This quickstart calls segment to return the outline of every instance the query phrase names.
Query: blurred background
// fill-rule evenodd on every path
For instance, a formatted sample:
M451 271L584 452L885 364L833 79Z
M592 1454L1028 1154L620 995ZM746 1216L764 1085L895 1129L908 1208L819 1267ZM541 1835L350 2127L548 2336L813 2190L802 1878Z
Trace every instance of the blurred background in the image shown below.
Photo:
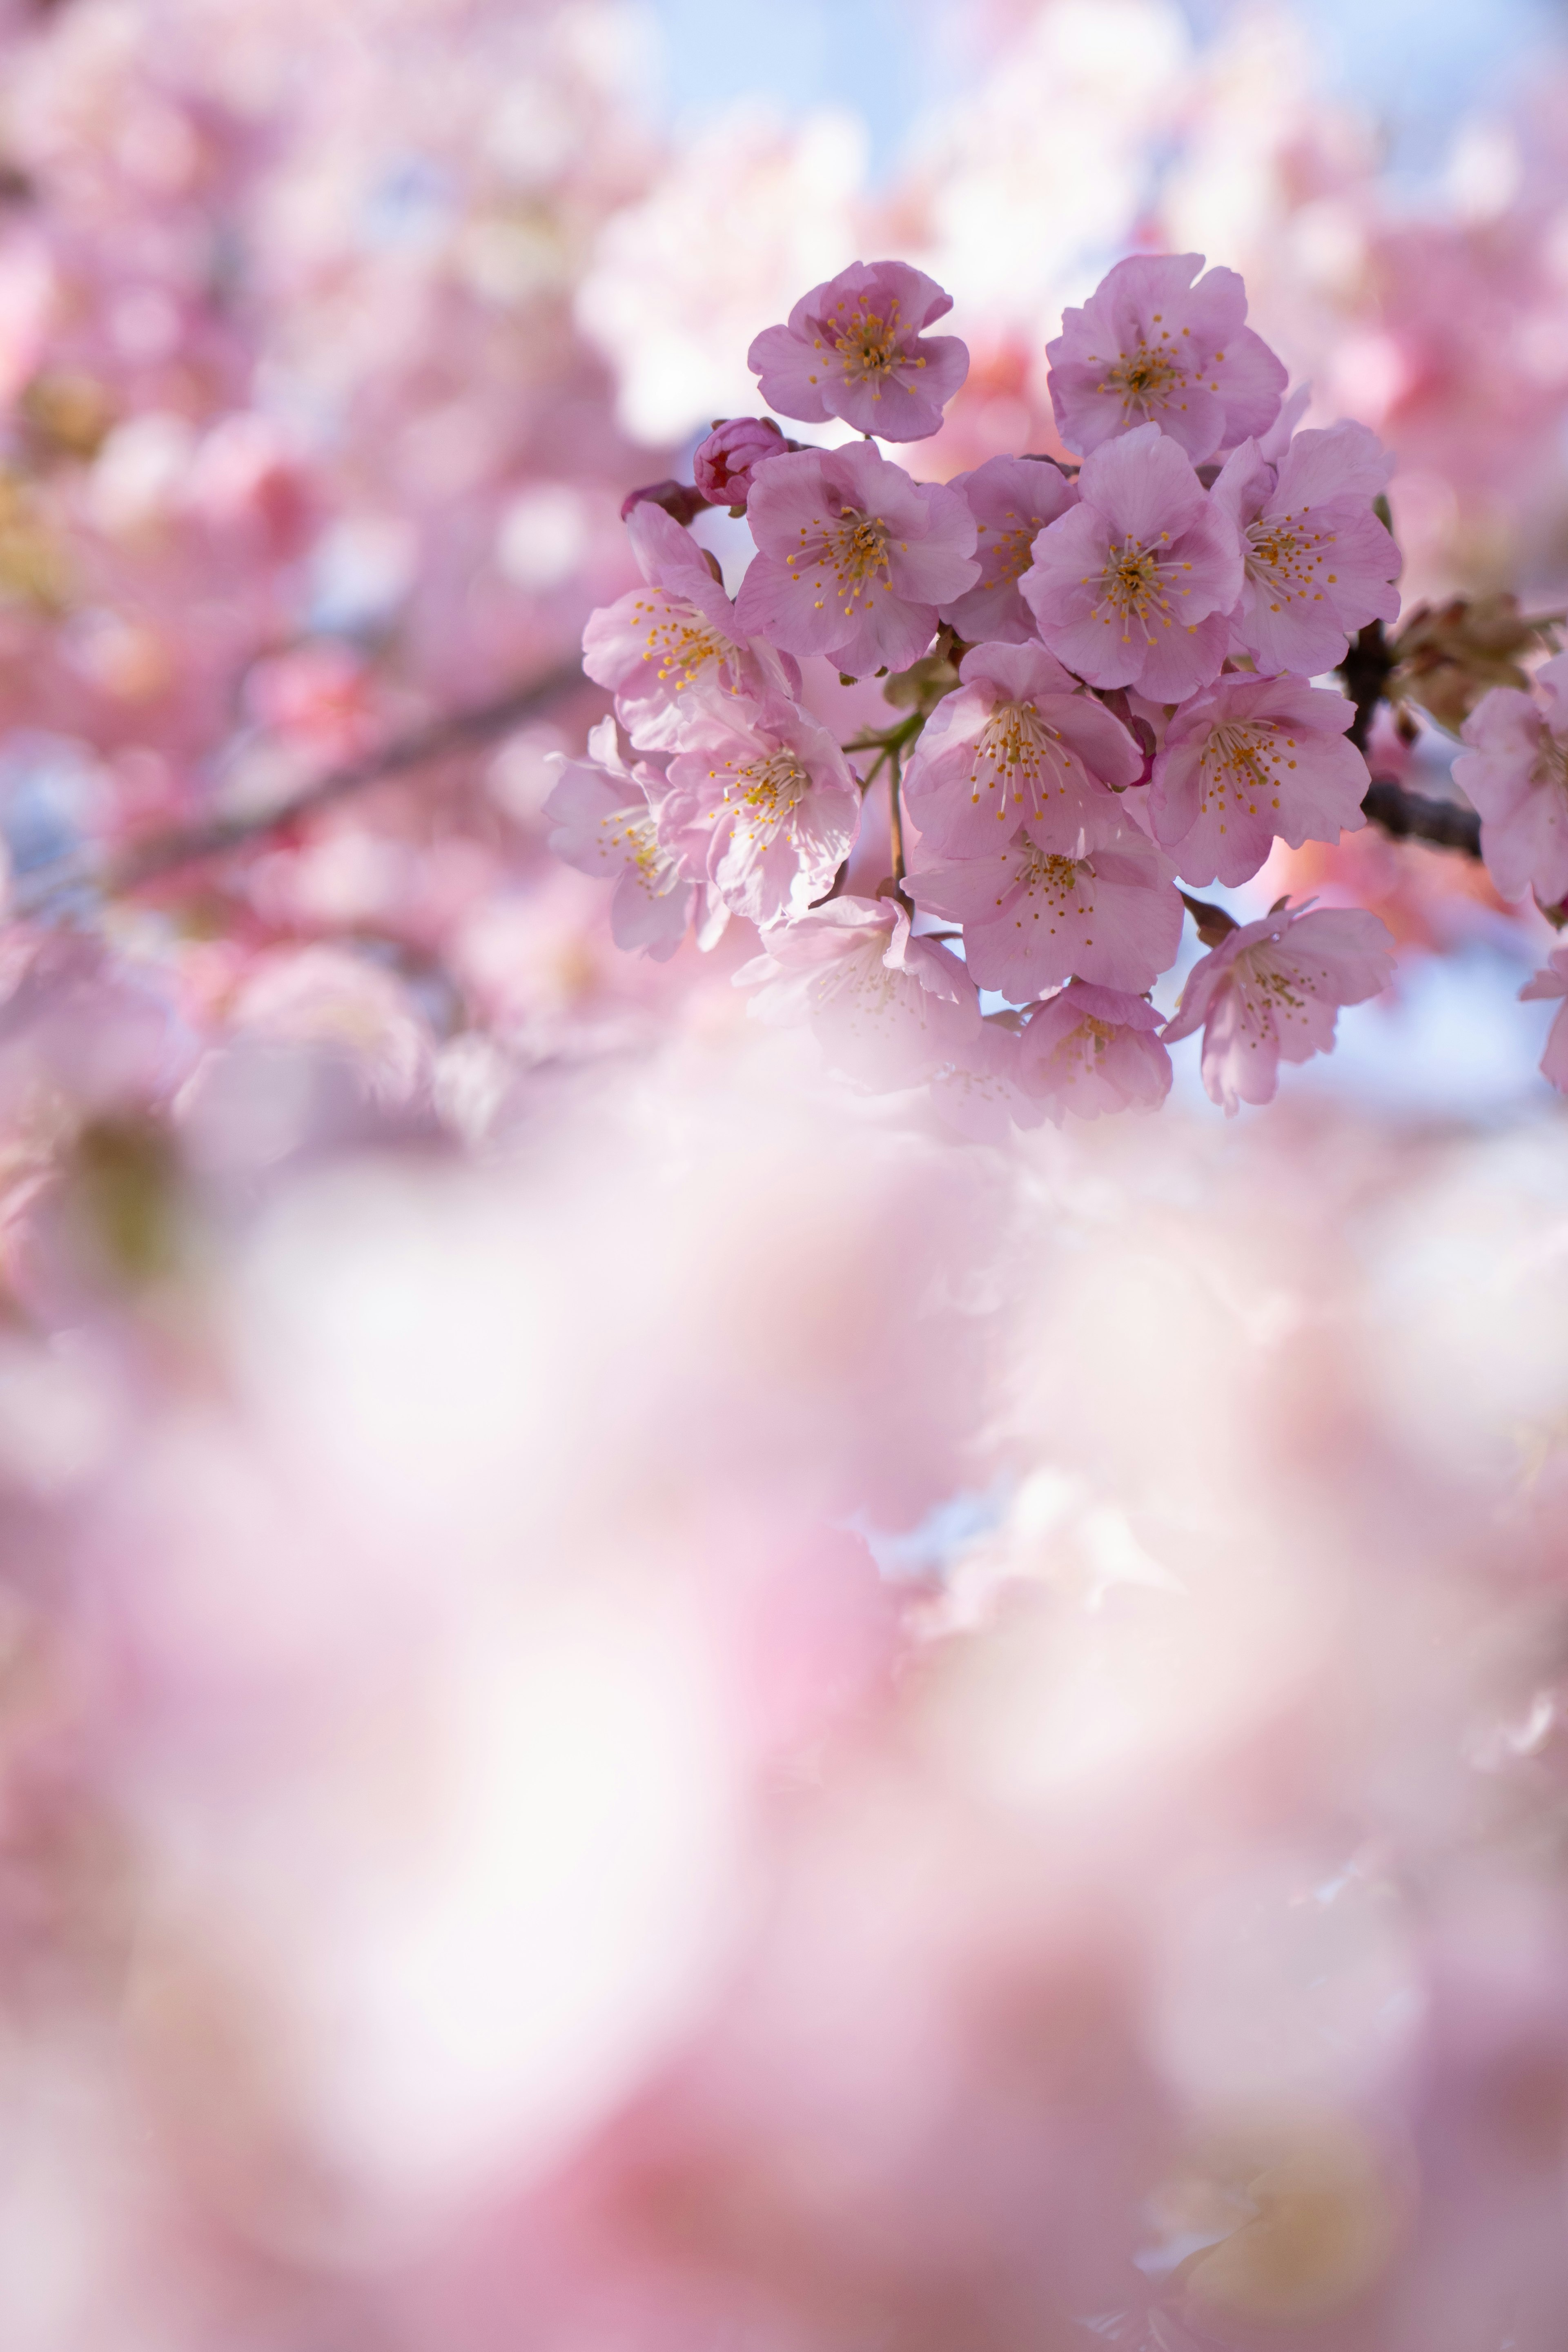
M1168 247L1234 267L1318 423L1359 416L1390 442L1407 604L1516 592L1531 613L1568 602L1568 25L1546 4L1226 6L1218 0L5 0L0 8L0 2322L2 2352L1555 2352L1568 2340L1568 1365L1563 1111L1536 1071L1548 1007L1513 1001L1552 934L1458 856L1366 834L1277 860L1230 903L1251 913L1288 888L1375 908L1401 944L1399 979L1264 1111L1224 1122L1184 1075L1168 1111L983 1146L826 1079L805 1038L752 1024L731 981L746 942L652 962L614 950L603 888L548 856L542 803L605 703L576 667L586 614L633 584L620 504L754 397L748 342L850 257L905 255L948 287L973 367L941 435L910 455L933 478L1053 438L1042 344L1123 252ZM1456 742L1432 713L1376 762L1441 793ZM745 534L713 514L697 527L733 579Z

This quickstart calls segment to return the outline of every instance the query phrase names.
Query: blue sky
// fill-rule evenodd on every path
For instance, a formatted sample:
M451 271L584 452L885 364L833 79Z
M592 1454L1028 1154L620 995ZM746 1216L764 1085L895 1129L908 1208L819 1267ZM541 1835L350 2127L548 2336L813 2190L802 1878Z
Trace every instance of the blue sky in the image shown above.
M694 127L740 97L763 95L789 114L826 103L850 106L869 122L876 168L891 169L912 121L963 72L963 28L974 13L967 0L652 0L668 45L665 113L679 128ZM1356 93L1388 125L1394 166L1415 181L1441 164L1456 118L1468 106L1497 101L1545 46L1568 35L1568 13L1551 0L1296 0L1296 11L1320 36L1326 88ZM1199 37L1211 36L1229 12L1229 0L1182 0Z

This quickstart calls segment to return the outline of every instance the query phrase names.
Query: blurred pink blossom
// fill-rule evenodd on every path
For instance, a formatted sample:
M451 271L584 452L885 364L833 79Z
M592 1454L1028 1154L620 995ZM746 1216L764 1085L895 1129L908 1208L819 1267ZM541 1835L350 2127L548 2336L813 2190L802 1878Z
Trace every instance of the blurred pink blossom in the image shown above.
M1532 887L1543 904L1555 904L1568 894L1568 655L1559 654L1536 674L1546 698L1544 710L1528 694L1512 688L1495 688L1486 694L1463 726L1466 749L1454 762L1454 776L1481 814L1481 849L1492 878L1504 897L1518 898Z

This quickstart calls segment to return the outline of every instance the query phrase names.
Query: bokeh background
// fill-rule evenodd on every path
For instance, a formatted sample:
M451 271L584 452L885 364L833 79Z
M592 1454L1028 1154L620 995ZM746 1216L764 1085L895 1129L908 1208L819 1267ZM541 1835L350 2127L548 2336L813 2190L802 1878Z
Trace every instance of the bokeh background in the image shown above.
M1052 444L1042 342L1121 253L1164 245L1234 266L1319 421L1358 415L1390 441L1408 601L1516 591L1533 612L1568 602L1568 26L1546 2L1247 7L1206 0L8 0L0 10L0 2292L3 2352L1558 2352L1568 2338L1568 1179L1562 1104L1536 1073L1546 1007L1513 1002L1552 934L1458 856L1366 835L1279 861L1231 903L1249 912L1289 887L1374 907L1401 942L1398 982L1264 1110L1225 1122L1184 1076L1168 1111L984 1146L825 1075L807 1038L752 1024L730 980L744 942L656 964L615 950L602 888L548 856L543 800L605 703L575 667L584 619L633 582L619 506L752 397L750 337L854 255L907 254L949 286L974 367L923 469ZM1455 744L1434 720L1377 761L1441 793ZM744 532L712 515L697 526L732 576Z

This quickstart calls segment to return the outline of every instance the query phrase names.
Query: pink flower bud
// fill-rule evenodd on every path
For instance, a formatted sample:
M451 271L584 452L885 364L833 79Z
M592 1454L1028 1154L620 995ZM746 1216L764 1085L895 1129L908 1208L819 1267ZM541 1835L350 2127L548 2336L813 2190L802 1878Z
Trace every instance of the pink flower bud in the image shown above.
M786 438L773 418L740 417L718 421L710 436L693 456L693 476L697 487L712 504L743 507L750 493L755 467L769 458L796 448L801 446Z

